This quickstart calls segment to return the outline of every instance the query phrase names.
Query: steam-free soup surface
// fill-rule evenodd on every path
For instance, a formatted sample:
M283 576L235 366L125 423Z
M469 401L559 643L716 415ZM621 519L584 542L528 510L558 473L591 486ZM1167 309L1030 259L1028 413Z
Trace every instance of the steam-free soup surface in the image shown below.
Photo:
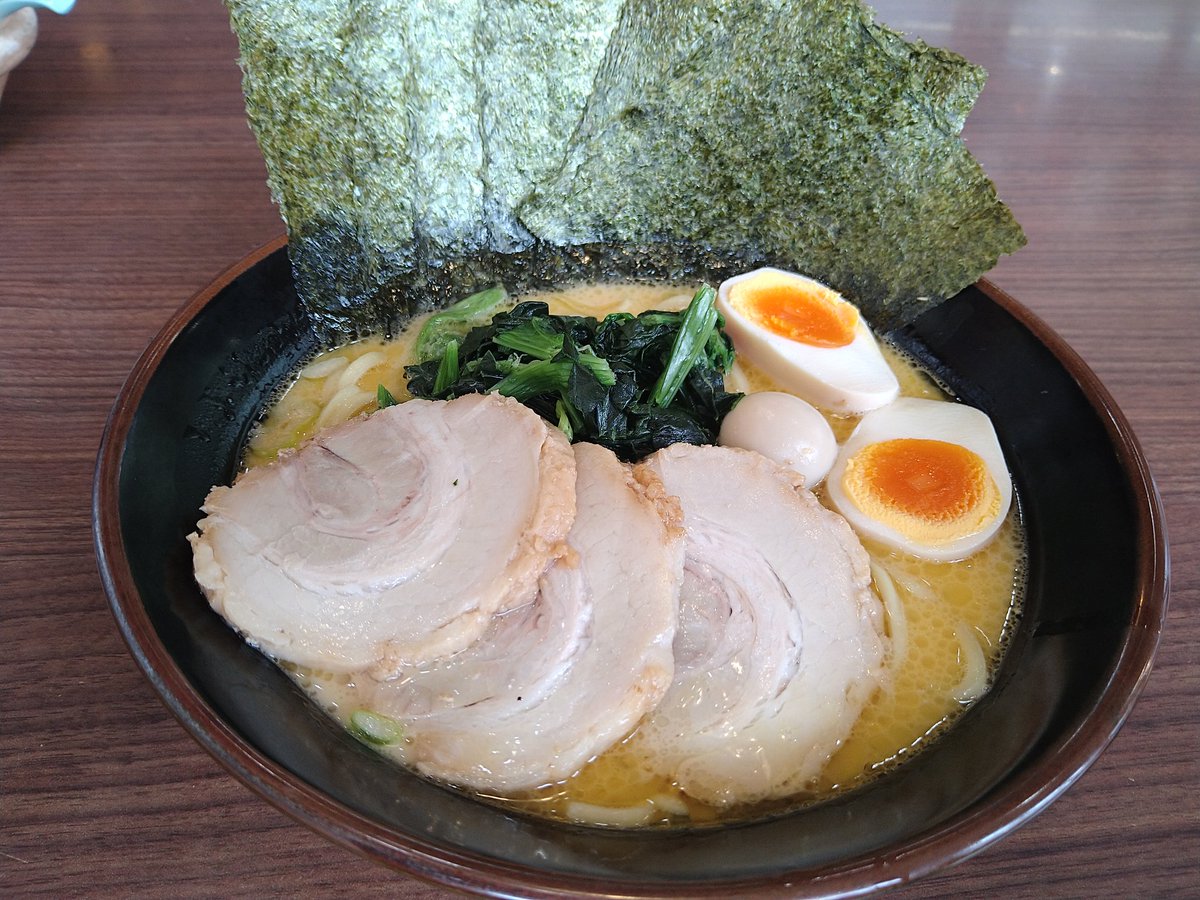
M781 805L805 802L853 786L898 763L936 739L965 708L985 691L1016 617L1023 581L1024 540L1015 509L990 545L963 561L944 563L924 561L863 541L872 561L874 587L887 611L891 652L887 683L867 703L853 731L808 790ZM377 386L383 385L399 400L407 399L403 375L421 319L394 339L370 338L322 354L303 368L290 388L273 406L250 442L245 461L248 468L271 461L281 449L297 446L317 430L375 409ZM559 818L619 825L710 821L757 816L768 810L760 807L717 810L687 796L668 780L654 774L637 730L567 780L520 796L494 799ZM601 284L520 298L548 302L552 314L603 316L608 313L683 308L693 291L677 286ZM314 700L342 723L365 704L357 676L341 676L286 666ZM900 382L902 396L945 400L943 392L912 362L884 344L885 357ZM742 359L726 379L729 389L751 392L781 388ZM856 418L826 416L840 442L854 429ZM403 745L380 750L403 762Z

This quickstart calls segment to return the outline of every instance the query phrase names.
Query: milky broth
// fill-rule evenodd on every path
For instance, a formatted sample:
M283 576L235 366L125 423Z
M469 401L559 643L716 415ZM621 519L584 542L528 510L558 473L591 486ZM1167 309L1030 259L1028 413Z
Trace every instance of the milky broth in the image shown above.
M805 796L746 809L717 810L683 795L669 780L651 773L635 732L566 781L515 797L487 798L557 818L620 825L712 822L753 817L851 787L907 758L936 738L982 691L997 666L1017 616L1024 582L1024 539L1015 505L994 541L967 560L943 564L919 560L869 541L863 542L872 560L877 589L888 608L893 657L886 684L868 703L854 729ZM410 398L404 387L403 366L409 362L422 317L393 339L370 338L322 354L309 363L269 411L249 442L244 464L249 467L269 462L280 450L300 444L320 428L375 409L376 386L382 384L400 401ZM519 298L548 302L551 313L603 317L606 313L683 308L693 292L676 286L595 284ZM362 703L354 676L337 676L284 665L311 697L344 725ZM938 386L907 357L884 344L884 355L900 382L902 396L947 399ZM782 390L754 366L740 358L726 381L732 391ZM858 422L854 417L827 416L840 443ZM403 742L379 750L404 763ZM820 488L816 495L829 506Z

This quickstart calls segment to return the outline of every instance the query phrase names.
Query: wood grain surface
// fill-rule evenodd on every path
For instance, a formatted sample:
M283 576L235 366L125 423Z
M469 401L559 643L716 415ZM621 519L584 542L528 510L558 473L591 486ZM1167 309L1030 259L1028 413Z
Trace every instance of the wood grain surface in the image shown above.
M226 267L283 230L266 190L263 164L245 122L233 36L218 0L82 2L67 18L41 14L39 43L10 79L0 104L0 748L0 895L440 897L443 891L353 856L274 810L225 773L174 721L125 650L103 595L91 546L90 491L95 453L111 402L141 350L177 307ZM1174 563L1171 608L1156 668L1138 705L1111 747L1074 787L1025 828L950 871L926 878L895 896L1200 896L1200 363L1200 4L1183 0L1027 2L1023 0L888 0L875 4L883 21L984 64L991 78L966 129L967 140L1028 232L1030 246L999 264L989 277L1048 321L1094 368L1138 432L1165 502Z

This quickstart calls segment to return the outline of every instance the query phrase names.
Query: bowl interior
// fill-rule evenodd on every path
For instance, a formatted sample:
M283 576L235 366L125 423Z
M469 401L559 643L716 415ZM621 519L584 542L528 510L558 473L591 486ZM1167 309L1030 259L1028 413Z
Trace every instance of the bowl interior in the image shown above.
M1125 422L1079 360L1016 303L985 284L970 288L892 336L960 397L991 414L1008 457L1029 535L1028 594L1022 618L993 689L940 740L895 771L846 796L769 821L709 830L620 833L548 823L482 804L402 770L365 748L319 712L276 666L250 648L211 611L194 583L187 536L211 485L230 480L245 432L289 371L317 345L298 306L284 248L276 247L195 299L150 347L119 400L101 451L96 488L96 542L111 603L130 647L164 699L199 740L238 776L273 802L342 843L424 876L485 890L618 890L647 894L748 890L804 880L814 889L851 889L903 879L970 854L1034 814L1084 770L1120 726L1149 668L1166 602L1165 548L1157 497Z

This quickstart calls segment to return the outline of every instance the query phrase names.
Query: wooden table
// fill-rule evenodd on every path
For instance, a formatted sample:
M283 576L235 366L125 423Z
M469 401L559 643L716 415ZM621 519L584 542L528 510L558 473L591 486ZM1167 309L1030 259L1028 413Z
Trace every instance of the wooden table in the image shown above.
M90 490L95 450L112 400L141 350L176 307L228 265L283 231L241 105L235 43L219 2L84 2L66 19L42 14L40 42L9 82L0 109L0 652L0 895L164 896L307 895L434 897L443 892L349 854L276 812L225 773L172 719L125 650L100 588L90 533ZM967 139L1028 232L1030 246L1000 263L990 277L1041 315L1079 351L1109 387L1139 435L1165 501L1174 559L1173 603L1154 675L1122 733L1081 781L1029 826L958 867L899 893L915 896L1197 896L1200 843L1200 363L1200 5L1184 0L1015 2L888 0L875 3L884 22L962 53L990 70L991 78L966 129Z

